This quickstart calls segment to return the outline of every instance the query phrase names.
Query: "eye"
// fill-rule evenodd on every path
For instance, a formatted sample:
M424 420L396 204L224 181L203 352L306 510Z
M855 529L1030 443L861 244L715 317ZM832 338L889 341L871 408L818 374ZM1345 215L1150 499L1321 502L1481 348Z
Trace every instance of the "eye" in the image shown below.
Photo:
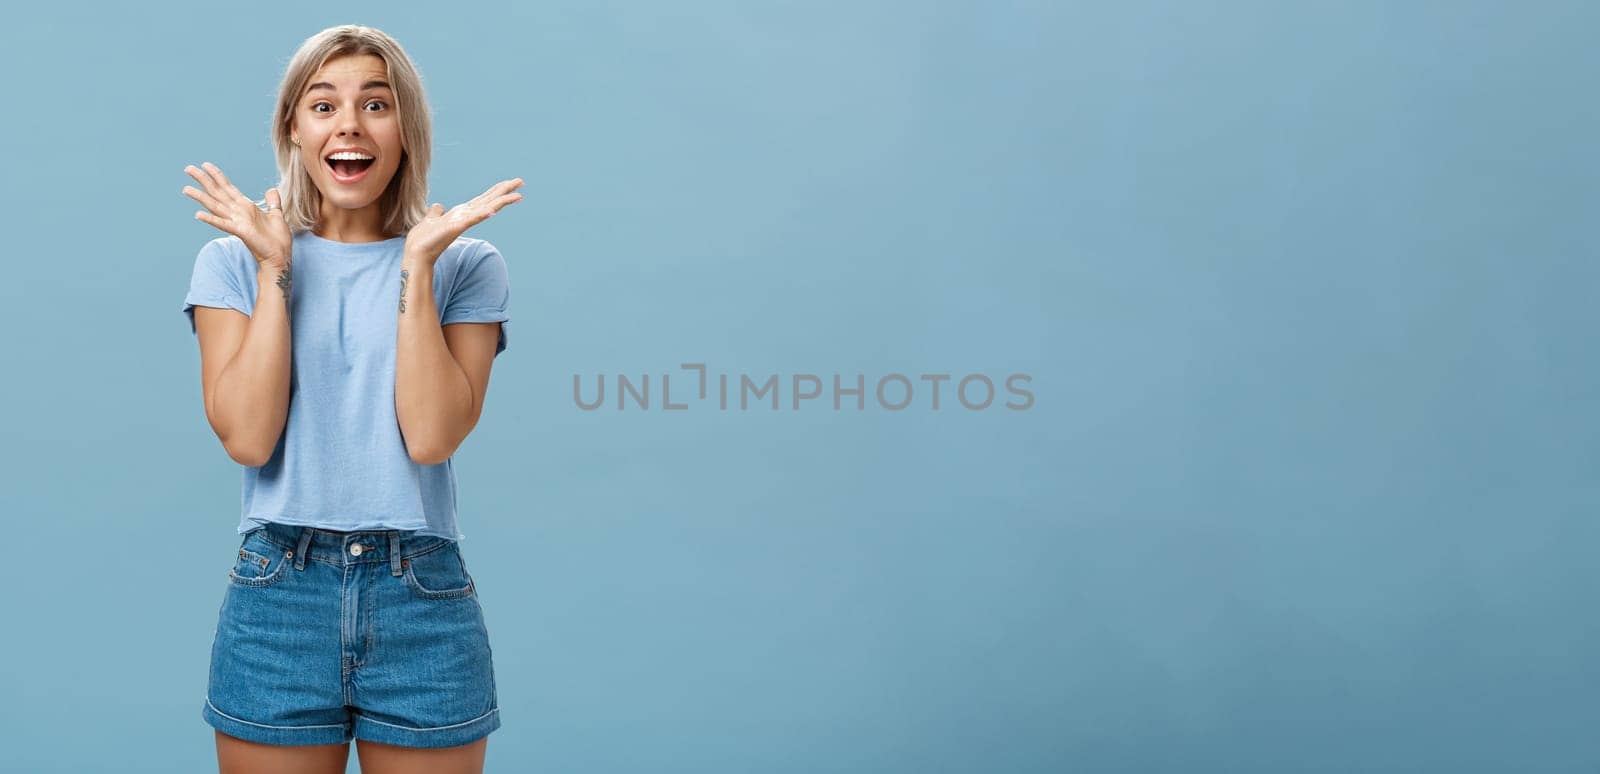
M318 109L325 106L332 108L331 103L321 101L310 106L310 110L314 112L329 112ZM374 104L380 105L384 108L388 107L387 101L379 99L368 100L366 104L367 108Z

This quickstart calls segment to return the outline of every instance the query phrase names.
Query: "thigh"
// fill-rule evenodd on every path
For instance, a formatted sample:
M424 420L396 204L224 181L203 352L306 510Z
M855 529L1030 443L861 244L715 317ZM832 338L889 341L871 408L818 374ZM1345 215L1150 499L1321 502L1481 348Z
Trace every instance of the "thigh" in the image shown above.
M349 744L301 745L277 745L254 742L230 736L220 731L215 731L217 754L220 774L266 774L272 772L295 772L299 774L345 774L349 751Z
M356 741L362 774L482 774L488 737L483 737L473 742L455 747L439 748L417 748L394 745L362 739Z

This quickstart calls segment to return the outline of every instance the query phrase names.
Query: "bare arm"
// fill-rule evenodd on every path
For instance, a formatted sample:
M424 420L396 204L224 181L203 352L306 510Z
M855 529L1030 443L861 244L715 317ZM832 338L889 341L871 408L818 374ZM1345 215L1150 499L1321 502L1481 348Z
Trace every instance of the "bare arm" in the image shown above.
M275 449L286 422L290 390L291 332L288 305L290 296L291 263L271 261L258 264L258 293L252 317L235 310L196 306L194 310L196 327L201 349L203 389L206 417L231 458L245 466L265 465Z
M401 292L398 313L395 396L397 417L410 458L420 464L439 464L448 459L473 428L480 417L499 334L499 323L459 323L441 328L434 292L432 263L405 258L402 263Z
M252 316L235 310L196 306L193 311L202 360L202 388L207 419L231 458L245 466L265 465L275 449L286 422L290 387L291 346L288 304L291 296L292 234L282 213L280 193L273 187L265 193L265 211L240 192L215 165L207 161L198 167L191 165L184 169L204 190L185 185L181 192L205 207L194 217L238 238L257 261L258 293Z
M407 232L402 260L401 293L398 310L395 399L397 417L410 458L419 464L440 464L447 460L479 420L501 323L454 323L442 328L434 294L433 269L441 254L467 229L523 197L513 190L524 183L519 177L499 182L480 195L447 211L437 202Z

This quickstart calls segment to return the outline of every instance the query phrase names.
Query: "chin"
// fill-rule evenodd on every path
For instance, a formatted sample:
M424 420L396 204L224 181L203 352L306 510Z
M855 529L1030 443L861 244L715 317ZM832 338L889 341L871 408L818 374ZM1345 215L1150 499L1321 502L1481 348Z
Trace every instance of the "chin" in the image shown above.
M347 195L329 196L325 191L322 198L328 203L341 209L354 210L359 210L375 204L380 200L381 196L375 196L368 198L352 198Z

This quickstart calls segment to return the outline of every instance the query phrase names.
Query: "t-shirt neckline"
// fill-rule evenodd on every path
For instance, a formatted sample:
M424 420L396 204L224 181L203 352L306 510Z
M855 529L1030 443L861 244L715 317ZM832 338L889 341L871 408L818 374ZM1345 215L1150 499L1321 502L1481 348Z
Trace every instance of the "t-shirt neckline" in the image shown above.
M405 236L398 236L384 240L369 242L344 242L328 239L317 235L312 231L308 229L302 232L303 236L314 243L338 249L359 251L385 248L396 244L403 243Z

